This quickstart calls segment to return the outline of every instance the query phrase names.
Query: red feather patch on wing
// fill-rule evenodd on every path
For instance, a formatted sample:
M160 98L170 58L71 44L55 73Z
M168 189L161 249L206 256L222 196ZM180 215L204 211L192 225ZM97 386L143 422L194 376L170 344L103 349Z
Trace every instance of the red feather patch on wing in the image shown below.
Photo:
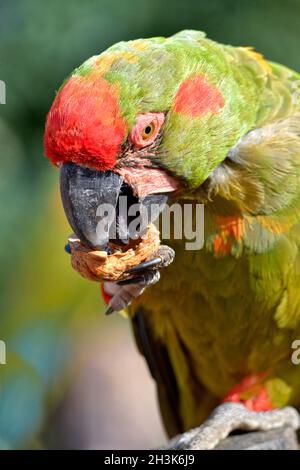
M226 256L230 254L232 246L235 241L240 241L244 235L245 229L245 222L243 218L235 216L226 216L222 217L220 216L216 219L219 229L219 233L215 236L214 241L214 254L221 256Z
M89 166L101 170L111 169L114 165L122 143L126 135L126 124L121 115L118 100L118 86L109 84L103 77L88 77L74 76L66 83L56 97L47 118L46 125L44 143L46 156L55 164L68 161Z
M208 83L203 76L198 75L187 79L181 84L175 98L174 109L177 112L188 116L197 117L210 113L217 113L219 109L224 106L224 99L220 91L213 85Z

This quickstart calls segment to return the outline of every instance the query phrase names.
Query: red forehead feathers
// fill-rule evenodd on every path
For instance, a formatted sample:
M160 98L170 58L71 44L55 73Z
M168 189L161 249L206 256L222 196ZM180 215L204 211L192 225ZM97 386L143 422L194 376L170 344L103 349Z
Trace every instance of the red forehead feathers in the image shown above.
M96 78L75 76L70 78L57 95L47 117L44 142L46 155L55 163L70 161L89 166L101 170L111 169L114 165L122 143L126 135L126 125L121 115L118 100L118 89L116 85L111 85L101 77Z

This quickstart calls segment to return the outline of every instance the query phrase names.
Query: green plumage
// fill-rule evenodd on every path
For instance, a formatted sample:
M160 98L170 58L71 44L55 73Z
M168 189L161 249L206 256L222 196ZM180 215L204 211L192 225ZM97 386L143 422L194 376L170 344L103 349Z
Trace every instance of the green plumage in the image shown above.
M190 189L195 189L203 182L214 167L225 158L229 150L236 142L242 136L255 125L260 104L261 96L267 78L264 63L262 65L245 50L219 44L206 38L204 32L184 31L169 38L153 38L119 43L113 46L99 56L92 57L73 73L87 78L94 77L94 70L112 84L117 84L120 90L120 103L123 115L129 127L133 125L137 114L154 111L158 112L168 110L167 122L164 127L164 137L160 148L161 160L167 168L185 178ZM218 114L210 113L200 117L191 117L177 113L174 109L174 98L180 85L184 80L197 75L202 75L223 94L225 104ZM274 98L270 90L270 99Z
M151 337L151 361L158 387L162 411L170 434L198 425L231 388L249 374L267 372L267 376L263 381L274 406L283 406L289 403L300 407L300 377L299 366L291 364L292 342L300 337L300 178L300 104L298 86L299 75L280 65L267 63L259 56L248 50L217 45L201 37L200 42L211 46L223 57L223 61L234 73L240 87L228 98L231 102L227 120L232 127L235 144L225 159L211 172L205 182L188 197L205 203L205 248L199 251L185 251L183 241L173 241L176 257L174 263L163 272L160 282L147 291L139 303L142 312L144 336ZM225 132L212 137L208 129L207 139L225 152L231 137L227 140L228 125L222 123ZM201 167L203 158L208 158L198 146L194 164ZM217 83L234 80L222 74ZM173 140L174 147L181 138L180 131ZM174 400L178 409L174 418ZM136 327L137 335L142 330Z
M265 61L263 57L249 48L236 48L209 40L202 32L185 31L168 38L155 38L116 44L101 55L90 59L75 71L73 76L89 81L92 90L96 77L102 77L117 89L121 113L129 134L139 113L164 112L166 117L162 133L153 160L183 183L179 201L205 204L205 247L198 251L185 251L185 240L171 242L176 252L176 260L162 274L160 282L145 291L139 302L130 309L139 346L147 359L157 383L162 412L169 433L174 434L199 424L230 389L247 375L266 373L260 382L266 389L273 406L285 406L288 402L300 407L300 370L291 361L291 343L300 336L300 110L299 75L285 67Z

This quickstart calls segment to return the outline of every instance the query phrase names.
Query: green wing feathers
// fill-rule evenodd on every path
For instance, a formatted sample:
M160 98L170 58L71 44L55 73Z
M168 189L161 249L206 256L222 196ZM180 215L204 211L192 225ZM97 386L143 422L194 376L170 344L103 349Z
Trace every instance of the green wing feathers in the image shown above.
M269 62L250 48L239 48L217 45L201 35L197 39L198 44L222 55L234 83L239 85L231 97L231 109L243 124L243 136L235 135L235 142L229 150L225 159L211 171L204 183L188 197L205 203L205 248L199 252L186 252L178 241L174 241L176 260L162 275L161 281L145 295L146 314L151 320L153 335L160 338L168 352L179 394L177 411L185 428L199 423L230 388L247 374L269 371L266 386L275 406L283 406L289 403L300 406L300 374L290 361L291 345L294 339L300 338L300 101L299 85L300 75L283 66ZM179 38L188 37L192 32L180 33Z

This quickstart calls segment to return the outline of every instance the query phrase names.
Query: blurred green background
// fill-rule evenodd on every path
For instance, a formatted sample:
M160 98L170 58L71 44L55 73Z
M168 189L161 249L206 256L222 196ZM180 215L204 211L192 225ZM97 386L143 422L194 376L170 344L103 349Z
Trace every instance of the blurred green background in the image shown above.
M156 407L154 388L143 361L134 349L128 322L121 317L105 318L102 314L104 308L97 285L84 280L72 271L63 247L70 231L61 208L58 189L58 172L43 157L43 130L46 113L62 80L78 65L90 56L99 53L117 41L161 35L168 36L182 29L202 29L214 40L235 45L252 45L269 59L283 63L300 71L300 0L185 0L80 0L43 2L39 0L0 0L0 80L5 81L7 89L7 105L0 105L0 337L7 345L7 365L0 365L0 448L143 448L160 444L164 439Z

